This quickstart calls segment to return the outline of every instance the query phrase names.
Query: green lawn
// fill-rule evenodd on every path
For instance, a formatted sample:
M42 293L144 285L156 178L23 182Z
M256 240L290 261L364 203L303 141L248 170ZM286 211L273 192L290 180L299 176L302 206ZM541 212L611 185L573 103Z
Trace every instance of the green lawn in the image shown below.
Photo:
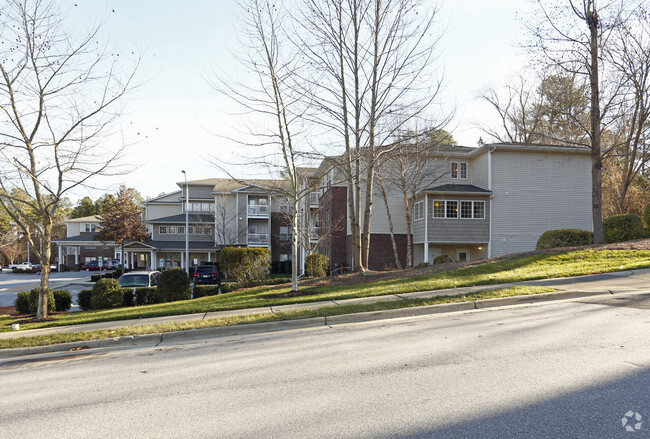
M192 300L137 307L56 315L54 321L25 324L20 324L22 329L140 318L259 307L286 304L382 295L469 286L497 284L545 278L564 277L650 267L650 251L626 250L585 250L555 254L547 253L515 258L428 275L373 282L370 275L368 283L344 286L308 286L300 289L308 295L291 298L265 298L265 296L286 292L291 288L286 286L260 287ZM0 332L11 330L11 318L0 317Z
M330 316L364 312L368 312L436 305L447 303L454 303L517 296L547 293L557 291L553 288L534 286L518 286L510 288L490 290L460 295L446 295L423 299L405 299L394 301L382 301L366 304L354 304L339 306L330 306L321 308L269 314L255 314L194 321L183 322L92 331L73 333L61 333L42 336L24 337L14 339L0 340L0 349L40 346L80 341L85 341L157 333L246 324Z

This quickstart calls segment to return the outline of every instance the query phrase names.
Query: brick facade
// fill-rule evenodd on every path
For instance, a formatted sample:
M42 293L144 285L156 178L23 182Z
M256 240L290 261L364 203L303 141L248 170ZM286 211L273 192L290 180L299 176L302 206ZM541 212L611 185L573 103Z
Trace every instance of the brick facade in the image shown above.
M319 253L328 256L330 263L330 270L334 269L335 264L349 264L347 260L348 254L346 243L347 205L347 188L343 187L331 187L319 198L319 219L321 238L319 245Z

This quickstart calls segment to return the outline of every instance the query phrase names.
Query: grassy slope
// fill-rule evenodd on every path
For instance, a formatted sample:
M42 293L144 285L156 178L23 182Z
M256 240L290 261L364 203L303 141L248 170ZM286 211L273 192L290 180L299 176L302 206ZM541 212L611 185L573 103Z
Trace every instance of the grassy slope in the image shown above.
M290 298L268 298L264 296L287 292L290 288L286 286L264 287L250 289L187 301L168 303L142 307L125 308L59 315L54 321L20 325L25 329L40 327L78 324L83 323L151 317L280 305L287 304L422 291L477 285L488 285L546 278L564 277L650 267L650 251L630 250L584 250L564 253L544 253L498 261L425 276L418 276L343 286L308 286L300 289L307 295ZM11 330L10 319L0 318L0 331Z

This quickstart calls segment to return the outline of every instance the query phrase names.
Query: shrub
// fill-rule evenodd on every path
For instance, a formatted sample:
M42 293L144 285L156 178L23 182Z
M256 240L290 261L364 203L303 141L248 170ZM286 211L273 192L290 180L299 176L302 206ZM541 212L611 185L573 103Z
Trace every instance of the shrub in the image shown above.
M82 290L78 293L77 298L78 304L82 310L91 310L92 308L92 290L90 289L86 289Z
M52 292L54 296L55 310L60 312L67 311L71 308L72 304L72 298L70 293L66 290L55 290Z
M122 305L125 307L129 307L134 306L135 302L135 293L133 289L134 288L123 288L122 290L123 296L123 300Z
M620 242L643 238L645 236L645 232L641 218L635 214L627 214L623 215L615 215L608 218L603 222L605 241L608 243Z
M191 298L191 293L190 280L184 269L176 267L163 271L158 277L157 284L158 298L160 302L168 302L182 300L186 300Z
M648 203L645 208L644 210L643 217L643 221L646 229L650 229L650 203Z
M305 271L307 276L312 277L322 277L326 275L326 271L329 264L329 259L327 256L319 254L310 254L306 256L305 267Z
M207 296L211 296L219 294L219 285L195 285L193 292L193 298L198 298Z
M139 287L135 289L135 305L140 306L154 304L159 302L158 297L158 291L156 287Z
M121 285L117 280L108 278L100 279L94 286L93 285L91 300L92 309L103 309L119 307L123 304L124 297Z
M226 247L221 251L220 258L220 264L229 277L234 278L240 286L250 286L255 284L255 282L264 279L268 274L270 266L270 252L268 248L244 248Z
M226 282L222 283L221 288L222 293L228 293L236 290L240 287L239 286L236 282Z
M550 230L543 233L538 240L535 248L539 250L560 247L570 247L588 245L593 244L593 233L588 231L573 229L560 229L558 230Z
M35 314L37 311L40 288L35 288L27 292L19 292L15 303L17 311L24 314ZM55 311L56 309L54 292L49 289L48 296L48 312Z
M451 257L447 255L440 255L436 257L435 257L433 261L433 264L441 264L446 263L453 262L453 261Z
M19 292L16 299L15 304L16 309L19 313L24 314L30 314L29 301L29 292L25 291L23 292Z

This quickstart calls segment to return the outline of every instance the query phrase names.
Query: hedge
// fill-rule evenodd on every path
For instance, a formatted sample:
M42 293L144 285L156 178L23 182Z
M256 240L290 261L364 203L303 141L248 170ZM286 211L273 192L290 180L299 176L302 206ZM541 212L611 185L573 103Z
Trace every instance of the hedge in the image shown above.
M436 257L435 257L433 261L433 264L441 264L446 263L453 262L453 261L451 257L447 255L440 255Z
M195 285L193 291L193 298L197 298L216 295L220 294L220 289L218 285Z
M105 309L119 307L123 305L124 295L122 287L116 279L105 278L99 280L93 287L91 297L91 305L92 309Z
M135 305L138 306L148 305L152 304L159 303L159 299L158 290L156 287L139 287L135 289Z
M326 276L327 268L329 265L329 259L327 256L315 253L307 255L305 263L305 272L307 276L312 277L322 277Z
M543 233L538 240L535 248L539 250L560 247L570 247L588 245L593 244L593 232L576 229L560 229L556 230L550 230Z
M220 258L220 265L227 274L229 278L234 278L239 285L243 287L254 285L256 282L266 278L269 272L270 266L270 250L267 248L244 248L226 247L221 251Z
M608 218L603 222L604 235L606 243L611 243L620 242L644 238L645 236L645 232L641 218L635 214L625 214L623 215L615 215Z
M186 300L191 298L191 291L190 280L184 269L178 267L165 270L158 276L157 283L158 300L161 302L169 302L181 300Z
M91 310L92 308L92 290L90 289L86 289L82 290L78 293L77 298L78 304L82 310Z
M37 313L38 303L40 291L40 287L38 287L28 291L18 293L15 304L17 311L23 314L33 314ZM48 290L48 312L56 311L56 304L53 290Z

